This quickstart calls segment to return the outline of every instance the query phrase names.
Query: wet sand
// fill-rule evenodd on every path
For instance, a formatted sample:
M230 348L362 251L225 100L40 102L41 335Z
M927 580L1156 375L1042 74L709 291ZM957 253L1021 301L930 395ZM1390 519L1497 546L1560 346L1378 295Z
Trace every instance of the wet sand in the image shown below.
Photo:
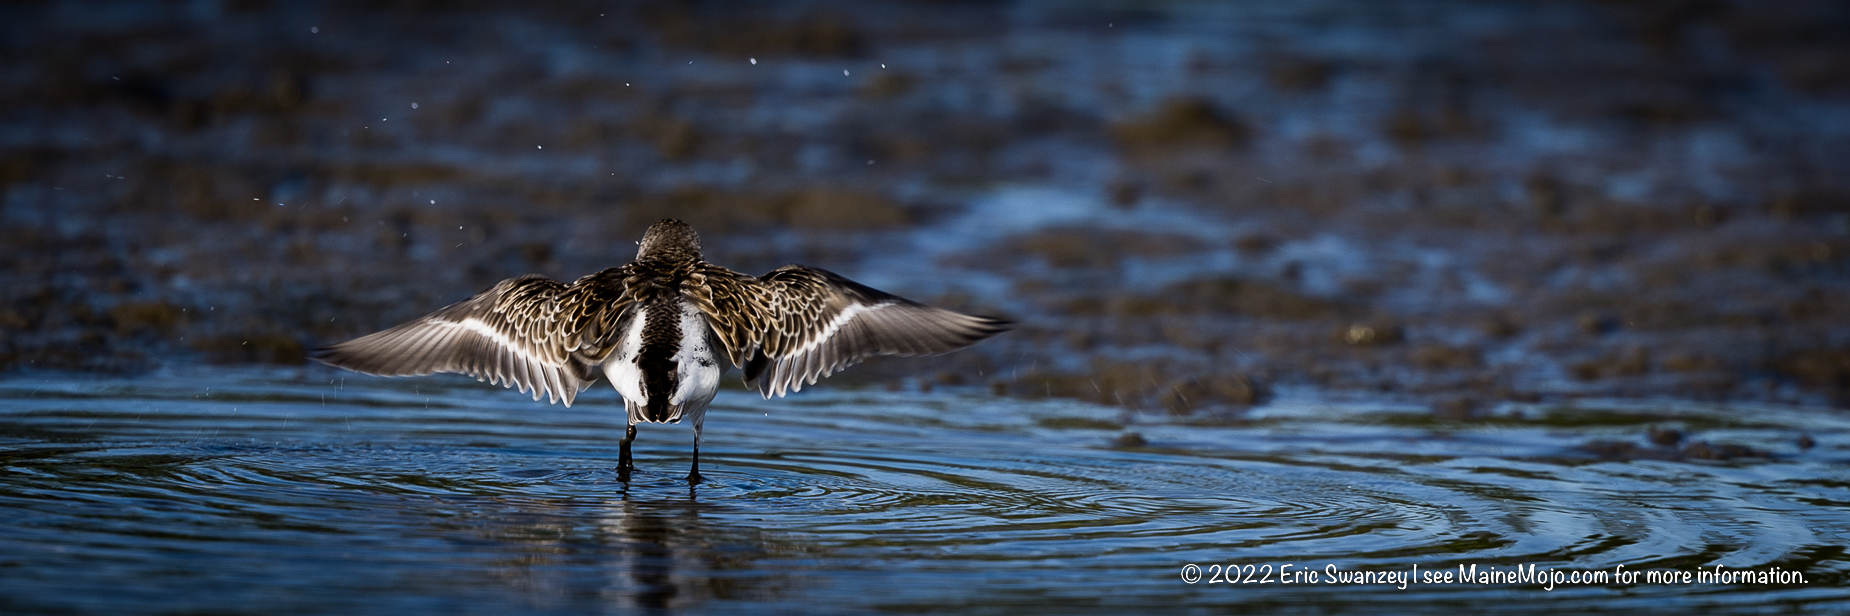
M305 349L393 325L525 272L571 279L630 259L643 226L665 216L686 219L704 233L710 261L752 273L799 261L927 302L1018 319L1018 332L942 358L872 362L831 380L899 388L979 387L1014 396L1073 398L1120 406L1128 413L1239 414L1287 386L1423 404L1444 421L1482 420L1500 405L1602 396L1850 405L1850 54L1850 13L1835 3L1368 2L1292 5L1193 3L793 3L770 7L511 3L442 8L282 2L123 4L0 7L0 370L131 372L199 362L302 364Z

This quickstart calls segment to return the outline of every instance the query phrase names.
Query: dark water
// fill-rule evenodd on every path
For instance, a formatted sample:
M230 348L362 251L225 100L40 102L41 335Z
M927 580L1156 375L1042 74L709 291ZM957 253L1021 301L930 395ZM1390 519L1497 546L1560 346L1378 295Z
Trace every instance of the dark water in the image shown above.
M1290 393L1241 417L1158 419L1072 402L996 398L974 391L896 392L825 387L773 402L725 391L709 416L702 469L712 481L691 490L684 482L690 431L646 426L638 441L638 478L626 487L612 473L621 423L613 391L596 387L569 410L461 379L388 380L315 370L203 371L135 378L11 376L0 385L0 610L12 613L616 613L648 608L703 612L1113 612L1229 606L1303 612L1441 611L1454 609L1768 612L1849 607L1850 484L1840 448L1850 423L1840 412L1788 407L1637 402L1498 407L1489 421L1437 424L1424 409ZM1441 584L1280 583L1279 566L1301 571L1509 570L1531 564L1541 571L1747 570L1797 572L1803 583ZM1759 448L1772 457L1719 462L1645 458L1603 461L1581 446L1597 439L1642 441L1646 426L1677 426L1708 439ZM1227 566L1272 566L1271 583L1184 583L1183 566L1194 562L1208 579ZM1801 432L1820 444L1800 450Z

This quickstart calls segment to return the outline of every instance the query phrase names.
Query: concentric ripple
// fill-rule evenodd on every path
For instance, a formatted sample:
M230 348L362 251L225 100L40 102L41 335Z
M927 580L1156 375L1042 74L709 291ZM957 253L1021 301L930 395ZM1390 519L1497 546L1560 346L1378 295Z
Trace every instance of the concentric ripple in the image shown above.
M621 422L613 392L591 390L570 410L458 379L391 380L274 370L119 379L16 377L0 387L0 611L127 613L202 611L316 612L603 613L648 608L809 613L945 609L973 612L1117 612L1145 607L1236 605L1316 611L1430 611L1493 607L1501 611L1631 607L1753 612L1779 607L1843 607L1850 497L1840 447L1850 422L1827 410L1621 402L1507 409L1490 422L1444 425L1393 404L1329 403L1294 394L1233 422L1133 416L1069 402L1001 399L970 393L899 393L820 389L779 401L726 391L708 418L701 469L711 482L691 489L683 482L692 434L683 427L645 426L637 443L638 475L622 484L612 470ZM1323 571L1457 570L1460 565L1578 570L1731 568L1800 571L1806 584L1389 585L1186 584L1179 573L1190 563L1222 573L1248 566ZM1647 424L1699 427L1770 455L1745 461L1699 462L1660 456L1604 461L1580 448L1585 442L1639 437ZM1142 445L1113 448L1121 431L1139 432ZM1791 437L1803 431L1822 446L1800 451Z

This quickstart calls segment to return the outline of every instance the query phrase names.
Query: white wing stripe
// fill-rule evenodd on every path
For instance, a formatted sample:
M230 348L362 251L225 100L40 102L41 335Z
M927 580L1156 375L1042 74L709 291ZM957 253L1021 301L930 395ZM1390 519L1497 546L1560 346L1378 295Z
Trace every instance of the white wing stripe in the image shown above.
M443 372L460 372L507 387L571 404L572 398L590 383L577 370L602 359L574 354L562 344L561 300L569 302L575 318L601 319L624 309L623 282L610 271L583 278L569 286L536 274L502 281L492 288L430 314L383 331L315 350L310 357L334 366L382 376L409 376ZM582 326L572 333L574 348L586 342Z
M804 345L791 352L792 356L802 355L823 344L830 339L847 323L863 312L869 312L892 305L895 303L890 301L872 305L865 305L856 303L850 304L830 321L824 328L806 341Z
M457 322L433 321L451 326L463 328L490 339L506 350L517 353L524 357L533 357L525 349L502 333L486 323L474 317L469 317Z
M556 368L543 358L537 356L495 328L474 316L458 321L429 320L430 324L443 326L448 331L462 330L475 334L501 348L502 354L496 374L523 393L528 393L530 384L534 400L538 400L543 390L551 399L558 400L564 388L559 380Z

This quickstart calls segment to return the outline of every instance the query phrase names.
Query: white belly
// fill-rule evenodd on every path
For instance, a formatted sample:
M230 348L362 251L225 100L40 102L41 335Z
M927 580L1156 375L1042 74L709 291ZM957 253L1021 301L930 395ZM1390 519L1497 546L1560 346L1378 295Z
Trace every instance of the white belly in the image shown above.
M708 406L717 393L724 366L704 314L688 302L681 302L680 310L681 345L673 359L676 367L676 388L669 398L671 409L668 423L679 423L682 418L687 417L698 426L702 421ZM617 348L601 367L625 402L631 424L644 422L641 411L648 402L642 390L642 377L637 361L642 345L642 332L648 316L640 311L632 319Z

